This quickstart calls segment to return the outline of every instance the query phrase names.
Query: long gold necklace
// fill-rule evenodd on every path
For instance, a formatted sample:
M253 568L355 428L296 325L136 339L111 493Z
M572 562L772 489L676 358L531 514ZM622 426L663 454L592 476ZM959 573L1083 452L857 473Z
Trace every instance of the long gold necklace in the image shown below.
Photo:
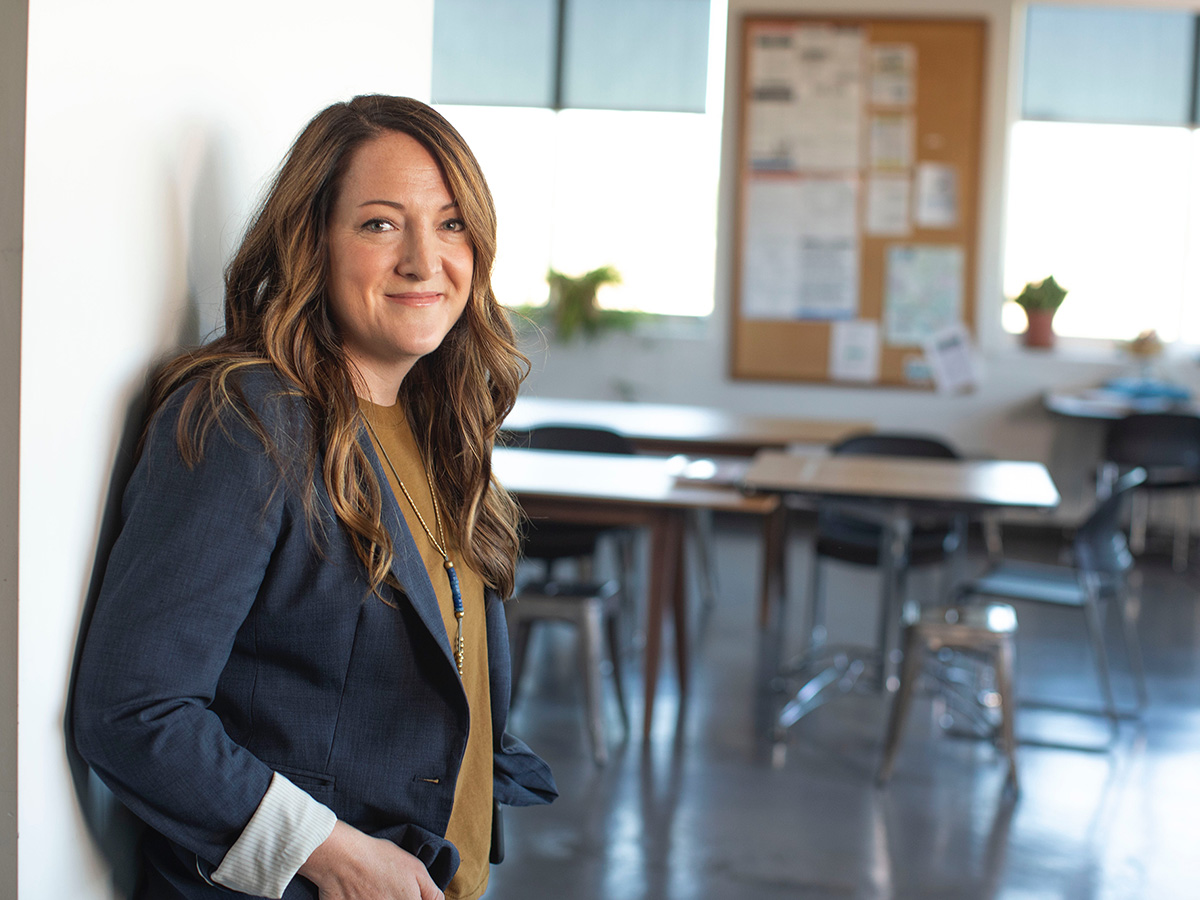
M443 564L448 576L453 602L456 625L456 635L453 652L458 673L462 678L464 663L464 645L463 632L464 606L458 576L450 557L440 514L440 509L431 474L427 466L424 467L433 506L438 537L436 538L426 523L421 513L404 484L370 421L364 414L362 418L401 490L417 518L418 522L434 548L443 557Z

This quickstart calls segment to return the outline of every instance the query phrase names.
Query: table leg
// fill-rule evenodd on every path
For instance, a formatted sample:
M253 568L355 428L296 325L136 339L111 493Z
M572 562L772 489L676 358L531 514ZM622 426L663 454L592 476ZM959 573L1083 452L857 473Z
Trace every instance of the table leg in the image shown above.
M681 704L688 694L690 665L690 625L687 604L685 562L686 531L687 527L686 515L682 513L672 516L672 526L671 542L675 549L673 555L673 582L671 596L672 604L677 676Z
M655 517L651 527L649 576L644 671L644 706L643 739L648 741L651 733L660 662L663 622L668 606L677 610L684 605L682 600L677 598L676 590L682 591L682 547L684 531L682 516L675 511L664 509ZM686 665L686 624L681 627L677 625L676 642L677 661L681 669ZM681 694L685 684L681 681Z
M787 509L781 502L774 511L763 517L763 526L761 560L762 565L759 601L759 626L764 629L771 624L773 613L782 629L783 621L784 589L786 574Z

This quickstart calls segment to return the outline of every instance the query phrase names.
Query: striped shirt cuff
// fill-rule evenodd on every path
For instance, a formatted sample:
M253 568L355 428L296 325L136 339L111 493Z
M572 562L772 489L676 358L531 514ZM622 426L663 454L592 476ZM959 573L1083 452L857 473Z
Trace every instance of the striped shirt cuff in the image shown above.
M238 892L270 898L281 898L286 887L309 856L331 833L336 822L336 814L279 773L274 773L269 787L252 818L212 875L213 881Z

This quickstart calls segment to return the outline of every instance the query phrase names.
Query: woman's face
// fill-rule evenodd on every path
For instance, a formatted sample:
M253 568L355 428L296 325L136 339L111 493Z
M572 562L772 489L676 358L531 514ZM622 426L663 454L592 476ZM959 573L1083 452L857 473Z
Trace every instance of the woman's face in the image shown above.
M435 350L461 315L469 298L473 271L473 246L437 162L419 142L406 134L390 132L362 145L353 153L328 224L329 277L328 292L331 315L340 332L344 350L358 368L374 401L392 404L401 381L417 360Z

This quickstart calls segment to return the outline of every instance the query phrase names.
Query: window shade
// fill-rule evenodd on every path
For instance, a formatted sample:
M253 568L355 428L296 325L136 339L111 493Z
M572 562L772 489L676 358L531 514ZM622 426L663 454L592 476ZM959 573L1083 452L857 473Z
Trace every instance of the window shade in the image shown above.
M545 107L553 105L557 40L558 0L436 0L434 7L432 97L433 103Z
M704 112L707 82L709 0L436 0L434 7L432 98L436 104L492 105L692 112Z
M1030 6L1026 23L1026 47L1022 117L1028 119L1108 123L1178 125L1190 122L1195 32L1195 16L1187 11L1051 6Z
M577 108L701 112L705 110L708 48L709 0L568 0L564 47L563 106Z

